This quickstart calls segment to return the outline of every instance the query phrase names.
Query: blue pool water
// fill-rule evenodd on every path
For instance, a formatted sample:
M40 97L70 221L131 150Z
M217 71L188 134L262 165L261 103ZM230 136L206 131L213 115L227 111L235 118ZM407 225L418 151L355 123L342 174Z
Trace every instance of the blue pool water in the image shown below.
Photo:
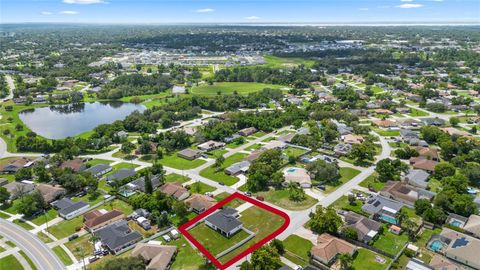
M391 224L397 224L397 220L394 218L386 215L382 215L381 218L383 220Z
M454 226L455 227L460 227L461 226L461 222L460 222L456 220L455 220L451 222L450 221L450 225Z
M431 242L430 247L433 251L439 251L441 250L443 246L442 247L442 242L439 240L435 240Z
M294 172L297 170L293 168L292 169L288 169L287 172Z

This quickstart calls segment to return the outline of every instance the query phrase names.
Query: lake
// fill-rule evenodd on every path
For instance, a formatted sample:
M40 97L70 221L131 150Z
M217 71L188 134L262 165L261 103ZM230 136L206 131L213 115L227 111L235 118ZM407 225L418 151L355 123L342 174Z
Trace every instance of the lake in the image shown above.
M136 110L142 112L147 108L143 106L131 103L115 102L95 102L93 103L85 103L62 105L58 105L46 107L31 109L23 111L19 114L20 119L34 132L41 136L51 139L60 139L75 136L91 130L99 125L112 123L117 120L122 120Z

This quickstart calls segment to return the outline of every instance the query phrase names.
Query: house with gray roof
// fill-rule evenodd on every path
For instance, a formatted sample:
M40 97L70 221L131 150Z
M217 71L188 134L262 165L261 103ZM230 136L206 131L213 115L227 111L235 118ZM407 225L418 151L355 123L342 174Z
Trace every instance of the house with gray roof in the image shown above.
M403 178L404 181L413 186L425 189L428 187L428 179L430 176L430 174L423 170L417 169L410 169L406 175Z
M229 175L236 175L238 174L247 172L250 165L250 162L246 160L244 161L238 162L233 164L225 169L224 172Z
M130 229L126 220L121 220L114 223L108 225L94 232L95 236L99 238L103 246L107 248L111 253L115 254L119 251L137 242L142 239L142 235L138 232Z
M367 243L376 237L381 226L382 225L378 222L363 216L353 212L349 212L344 216L345 224L343 228L351 228L357 232L357 240L362 242Z
M103 175L111 171L112 169L112 167L108 164L97 164L85 170L85 171L89 172L94 176L98 178L99 178Z
M89 205L88 203L81 201L75 202L68 198L63 198L60 200L58 200L52 203L52 206L57 209L58 209L58 215L63 218L67 220L71 219L76 216L88 210L90 206Z
M239 215L236 209L229 207L225 208L220 210L209 216L205 220L205 224L209 227L219 232L223 235L227 237L231 236L243 228L243 224L237 219Z
M119 181L123 180L127 178L135 175L136 173L134 169L124 168L123 168L107 176L107 182L110 183L116 180Z
M376 219L384 221L393 224L397 224L397 215L400 210L404 205L404 204L388 198L384 197L380 195L371 195L362 207L363 211L371 215Z

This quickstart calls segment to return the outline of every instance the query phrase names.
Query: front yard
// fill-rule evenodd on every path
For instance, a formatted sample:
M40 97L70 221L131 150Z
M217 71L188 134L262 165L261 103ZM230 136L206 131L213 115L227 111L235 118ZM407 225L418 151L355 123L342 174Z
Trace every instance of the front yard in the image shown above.
M203 222L193 228L189 230L189 233L209 251L214 256L233 246L248 237L249 235L248 233L242 230L239 231L229 238L225 237L220 233L212 229Z
M309 254L313 244L312 242L308 240L293 234L286 238L283 242L286 252L284 255L286 258L295 263L302 266L308 264L309 260Z
M236 177L225 174L224 169L235 163L242 161L246 155L242 153L237 153L227 158L226 158L224 162L220 168L217 168L213 165L208 167L204 169L200 172L200 175L204 177L212 180L218 182L223 182L225 185L230 186L238 182L240 180Z
M200 166L207 162L206 161L201 159L188 160L179 157L175 153L168 155L164 155L162 159L158 161L164 166L182 170L186 170L195 168Z
M265 200L287 210L298 211L307 209L316 204L318 200L307 195L305 200L301 201L293 201L289 199L289 193L288 189L278 189L276 190L272 188L268 191L264 192L260 192L255 195L257 195L265 198Z

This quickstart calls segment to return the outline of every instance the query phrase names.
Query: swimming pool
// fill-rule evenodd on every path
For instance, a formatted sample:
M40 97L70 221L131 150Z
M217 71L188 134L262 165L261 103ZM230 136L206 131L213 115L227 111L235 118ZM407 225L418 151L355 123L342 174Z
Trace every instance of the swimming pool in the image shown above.
M292 168L290 169L288 169L287 172L291 173L296 171L298 169Z
M450 221L450 225L454 226L455 227L459 227L463 224L459 221L455 220L454 219L451 223Z
M381 215L381 219L391 224L397 224L397 222L396 218L383 214Z
M443 247L443 245L441 241L439 240L433 240L430 244L430 249L437 252L440 251Z

